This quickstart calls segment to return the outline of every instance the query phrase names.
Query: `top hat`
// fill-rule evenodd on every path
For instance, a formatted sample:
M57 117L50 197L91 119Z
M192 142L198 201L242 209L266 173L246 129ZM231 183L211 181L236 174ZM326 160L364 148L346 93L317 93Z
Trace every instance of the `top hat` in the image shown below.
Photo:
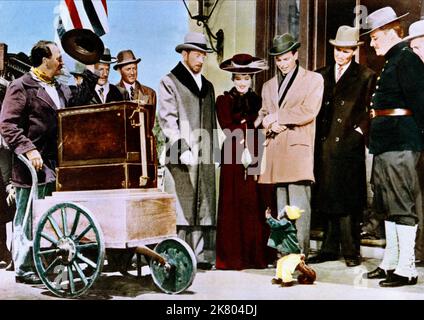
M87 65L94 64L98 62L101 56L104 51L104 45L101 39L95 33L88 29L71 29L64 34L61 39L61 44L65 52L73 58L78 61Z
M370 30L360 35L362 35L369 34L377 29L382 27L390 23L400 19L408 15L410 13L409 12L403 15L398 17L396 13L393 9L393 8L388 6L375 11L369 15L366 19L366 25L365 29L370 29Z
M254 57L249 54L241 53L243 54L237 54L221 63L219 67L225 71L231 72L235 74L252 74L260 72L269 68L266 61L258 57Z
M339 27L337 31L336 38L334 39L330 39L329 41L333 46L342 47L356 47L364 44L364 42L360 42L359 39L359 29L352 27L344 25Z
M141 58L136 58L132 50L122 50L124 51L120 51L117 56L117 61L116 65L113 66L114 70L117 70L118 68L128 64L134 63L138 64L141 60Z
M291 34L287 33L284 34L275 36L273 40L273 47L268 51L269 55L274 56L280 55L296 49L300 47L300 43L295 41L295 40Z
M424 37L424 20L419 20L421 21L417 21L411 24L409 28L409 35L402 40L406 41L412 40L419 37Z
M116 58L111 56L110 50L109 48L105 48L103 53L98 63L105 64L112 64L116 62Z
M184 39L184 43L177 46L175 49L178 53L180 53L184 50L197 50L202 52L211 53L214 51L212 49L208 47L208 44L206 38L203 33L195 32L190 32L185 35Z

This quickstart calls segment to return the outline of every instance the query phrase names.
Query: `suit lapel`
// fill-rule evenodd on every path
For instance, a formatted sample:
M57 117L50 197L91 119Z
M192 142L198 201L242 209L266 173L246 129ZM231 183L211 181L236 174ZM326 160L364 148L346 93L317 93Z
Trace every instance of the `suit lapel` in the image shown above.
M303 83L302 78L303 78L305 74L305 70L303 68L299 66L299 69L295 79L294 80L285 97L282 103L279 107L280 109L284 107L284 106L289 100L293 99L293 97L300 89L301 88L297 88ZM278 86L277 89L278 91ZM278 92L277 95L278 97Z
M336 93L342 90L347 86L356 81L356 79L358 72L359 67L357 63L353 60L350 65L346 71L335 85L335 93ZM333 72L334 72L334 66L333 68ZM333 78L334 78L334 74L333 73Z
M37 93L37 98L43 101L49 106L54 109L57 110L57 108L55 104L51 98L43 87L39 86Z

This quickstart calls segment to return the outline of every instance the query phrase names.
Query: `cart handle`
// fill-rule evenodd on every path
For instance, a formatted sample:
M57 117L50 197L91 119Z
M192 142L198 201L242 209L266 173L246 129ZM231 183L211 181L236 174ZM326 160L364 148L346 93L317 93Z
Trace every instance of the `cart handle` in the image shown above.
M24 217L23 222L23 230L26 230L26 228L29 218L33 201L37 200L38 198L38 179L36 171L34 167L30 161L22 154L19 154L18 157L28 168L31 174L32 184L31 183L30 195L28 199Z

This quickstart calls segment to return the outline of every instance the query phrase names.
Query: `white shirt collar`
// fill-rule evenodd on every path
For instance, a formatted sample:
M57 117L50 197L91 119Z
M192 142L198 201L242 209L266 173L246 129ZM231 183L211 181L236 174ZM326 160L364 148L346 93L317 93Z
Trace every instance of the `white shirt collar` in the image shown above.
M122 81L124 85L126 90L129 92L130 92L131 88L130 90L131 86L135 91L135 81L133 84L129 84L124 81Z
M349 67L352 62L352 59L350 62L345 65L341 66L339 66L336 62L335 67L335 77L337 80L337 76L339 68L342 68L341 76L339 77L343 76L343 75Z

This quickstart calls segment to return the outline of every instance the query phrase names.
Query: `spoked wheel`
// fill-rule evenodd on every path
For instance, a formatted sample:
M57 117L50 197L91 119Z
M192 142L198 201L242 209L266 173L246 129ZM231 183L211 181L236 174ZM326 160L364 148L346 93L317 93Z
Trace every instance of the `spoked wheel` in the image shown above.
M59 297L78 297L88 290L100 274L104 260L104 244L103 235L100 226L87 208L71 203L61 203L49 209L41 218L34 236L33 251L36 269L40 278L50 291Z
M196 263L196 259L193 251L189 246L189 245L179 238L170 238L159 243L154 250L166 260L166 263L161 265L160 263L152 259L150 262L151 273L155 284L163 291L170 294L176 294L182 292L192 284L197 270Z

